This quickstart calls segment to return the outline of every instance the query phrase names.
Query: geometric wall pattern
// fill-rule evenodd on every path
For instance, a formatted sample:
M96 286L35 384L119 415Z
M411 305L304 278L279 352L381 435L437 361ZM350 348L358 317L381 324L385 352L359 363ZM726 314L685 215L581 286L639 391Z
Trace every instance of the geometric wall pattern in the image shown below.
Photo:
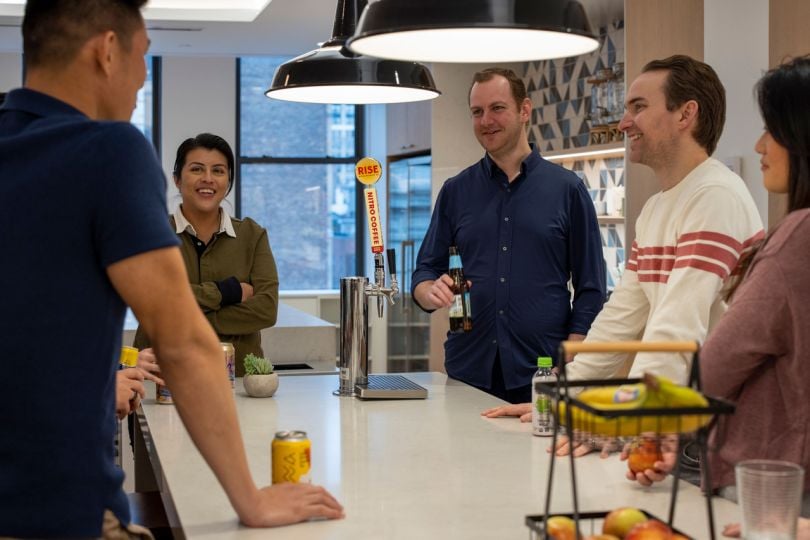
M535 144L540 152L553 151L588 146L590 124L588 120L591 103L591 84L587 82L599 70L611 67L617 62L624 62L624 22L620 20L599 29L600 47L590 54L567 58L530 62L525 63L523 79L533 106L529 129L529 141Z
M524 63L523 78L533 106L529 127L529 139L541 153L589 146L591 86L587 81L598 71L624 61L624 21L620 20L599 29L599 48L590 54L575 57ZM578 174L587 185L598 215L621 215L624 197L624 158L597 158L565 161L560 164ZM607 270L607 283L610 291L619 281L625 265L625 249L623 242L626 226L622 223L600 223L600 229Z
M625 189L625 179L624 158L613 158L593 158L573 159L562 161L560 165L576 173L585 183L596 208L598 216L623 216L623 204ZM625 265L625 248L624 244L625 228L624 223L600 223L600 232L602 237L603 253L606 264L608 289L612 290L619 281Z

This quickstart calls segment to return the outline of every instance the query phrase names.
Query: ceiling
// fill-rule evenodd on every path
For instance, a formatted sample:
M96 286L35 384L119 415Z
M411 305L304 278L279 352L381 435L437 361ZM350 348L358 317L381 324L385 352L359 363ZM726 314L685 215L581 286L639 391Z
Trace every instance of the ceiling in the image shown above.
M314 49L317 44L330 39L337 0L273 0L252 22L222 22L167 20L146 20L151 42L150 53L158 55L207 56L274 55L294 56ZM602 25L611 20L622 17L624 0L579 0L585 6L594 27ZM0 52L21 52L20 17L0 16Z

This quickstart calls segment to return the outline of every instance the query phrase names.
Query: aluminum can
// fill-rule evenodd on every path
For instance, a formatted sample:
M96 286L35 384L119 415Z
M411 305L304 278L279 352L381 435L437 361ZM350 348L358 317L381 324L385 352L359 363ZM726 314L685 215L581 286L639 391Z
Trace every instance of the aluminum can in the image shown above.
M173 404L173 400L170 391L167 386L164 385L156 384L156 402L159 404Z
M281 431L276 433L271 446L272 460L272 484L287 482L296 483L310 483L311 443L305 431Z
M220 343L221 347L223 351L225 364L232 390L235 389L235 351L233 345L230 343Z
M137 366L138 354L139 353L138 349L133 347L127 346L122 346L120 355L119 359L119 363L122 368L131 368Z

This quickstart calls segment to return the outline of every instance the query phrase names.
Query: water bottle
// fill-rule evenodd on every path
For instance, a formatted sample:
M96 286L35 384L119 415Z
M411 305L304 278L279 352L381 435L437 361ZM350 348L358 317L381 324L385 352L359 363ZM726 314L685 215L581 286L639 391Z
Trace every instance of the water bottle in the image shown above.
M550 395L537 391L537 383L556 383L556 376L552 371L552 358L541 356L537 358L538 370L532 378L532 433L536 436L552 436L554 431L554 422L551 405L552 405L552 400Z

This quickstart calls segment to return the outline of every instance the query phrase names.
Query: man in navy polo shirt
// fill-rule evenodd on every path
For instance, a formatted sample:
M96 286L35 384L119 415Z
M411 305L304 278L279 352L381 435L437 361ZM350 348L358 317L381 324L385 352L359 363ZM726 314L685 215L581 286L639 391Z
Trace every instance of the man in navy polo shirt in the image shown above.
M116 368L126 304L130 305L152 341L166 380L191 437L222 484L240 520L248 526L273 526L318 517L339 518L343 509L323 488L302 484L256 489L249 471L217 337L198 308L189 287L175 235L166 222L165 180L151 145L128 122L146 74L144 56L149 43L140 10L145 0L28 0L23 23L26 87L11 91L0 111L0 233L0 279L5 285L0 318L3 375L0 386L0 537L135 537L141 533L132 528L120 473L113 461Z
M606 277L600 235L594 207L584 184L575 174L545 160L529 145L526 128L532 105L522 81L512 70L491 68L475 74L469 97L474 133L486 153L483 159L443 184L413 274L413 298L427 312L452 304L451 280L447 274L449 245L458 245L466 277L471 283L472 332L449 335L445 345L445 365L448 375L482 389L514 404L531 400L530 380L537 367L537 356L556 357L560 340L582 340L604 302ZM574 289L573 302L567 285L570 279Z

